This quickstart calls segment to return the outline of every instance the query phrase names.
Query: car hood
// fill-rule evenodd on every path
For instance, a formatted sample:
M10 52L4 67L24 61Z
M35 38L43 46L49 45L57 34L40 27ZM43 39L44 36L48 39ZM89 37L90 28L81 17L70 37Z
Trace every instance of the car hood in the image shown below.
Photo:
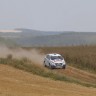
M57 63L65 63L65 61L60 59L54 59L56 60L51 60L52 62Z

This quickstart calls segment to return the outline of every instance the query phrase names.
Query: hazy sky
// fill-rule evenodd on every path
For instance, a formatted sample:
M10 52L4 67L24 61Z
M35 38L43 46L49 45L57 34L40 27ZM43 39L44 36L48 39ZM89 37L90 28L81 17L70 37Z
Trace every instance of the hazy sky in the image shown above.
M96 0L0 0L0 29L6 29L23 28L27 28L40 30L44 30L49 31L49 30L54 31L96 31Z

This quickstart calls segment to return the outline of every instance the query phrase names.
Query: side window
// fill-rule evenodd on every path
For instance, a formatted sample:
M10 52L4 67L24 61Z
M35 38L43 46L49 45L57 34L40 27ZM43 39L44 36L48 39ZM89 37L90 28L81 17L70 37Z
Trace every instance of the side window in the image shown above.
M50 59L50 56L48 55L45 57L48 59Z

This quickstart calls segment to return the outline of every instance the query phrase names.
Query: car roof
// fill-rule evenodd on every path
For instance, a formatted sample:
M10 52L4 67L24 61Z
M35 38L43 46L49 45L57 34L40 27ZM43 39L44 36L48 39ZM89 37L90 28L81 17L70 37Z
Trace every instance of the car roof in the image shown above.
M53 56L62 56L60 54L54 53L50 53L52 54L48 54L46 55Z

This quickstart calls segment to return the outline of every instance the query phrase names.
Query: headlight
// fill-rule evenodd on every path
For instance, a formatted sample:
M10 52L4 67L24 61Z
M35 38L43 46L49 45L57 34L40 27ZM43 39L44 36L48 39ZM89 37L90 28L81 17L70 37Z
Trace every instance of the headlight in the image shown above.
M50 63L53 65L55 65L55 63L53 62Z
M66 65L65 61L61 64Z
M63 64L66 64L64 60L63 59Z

